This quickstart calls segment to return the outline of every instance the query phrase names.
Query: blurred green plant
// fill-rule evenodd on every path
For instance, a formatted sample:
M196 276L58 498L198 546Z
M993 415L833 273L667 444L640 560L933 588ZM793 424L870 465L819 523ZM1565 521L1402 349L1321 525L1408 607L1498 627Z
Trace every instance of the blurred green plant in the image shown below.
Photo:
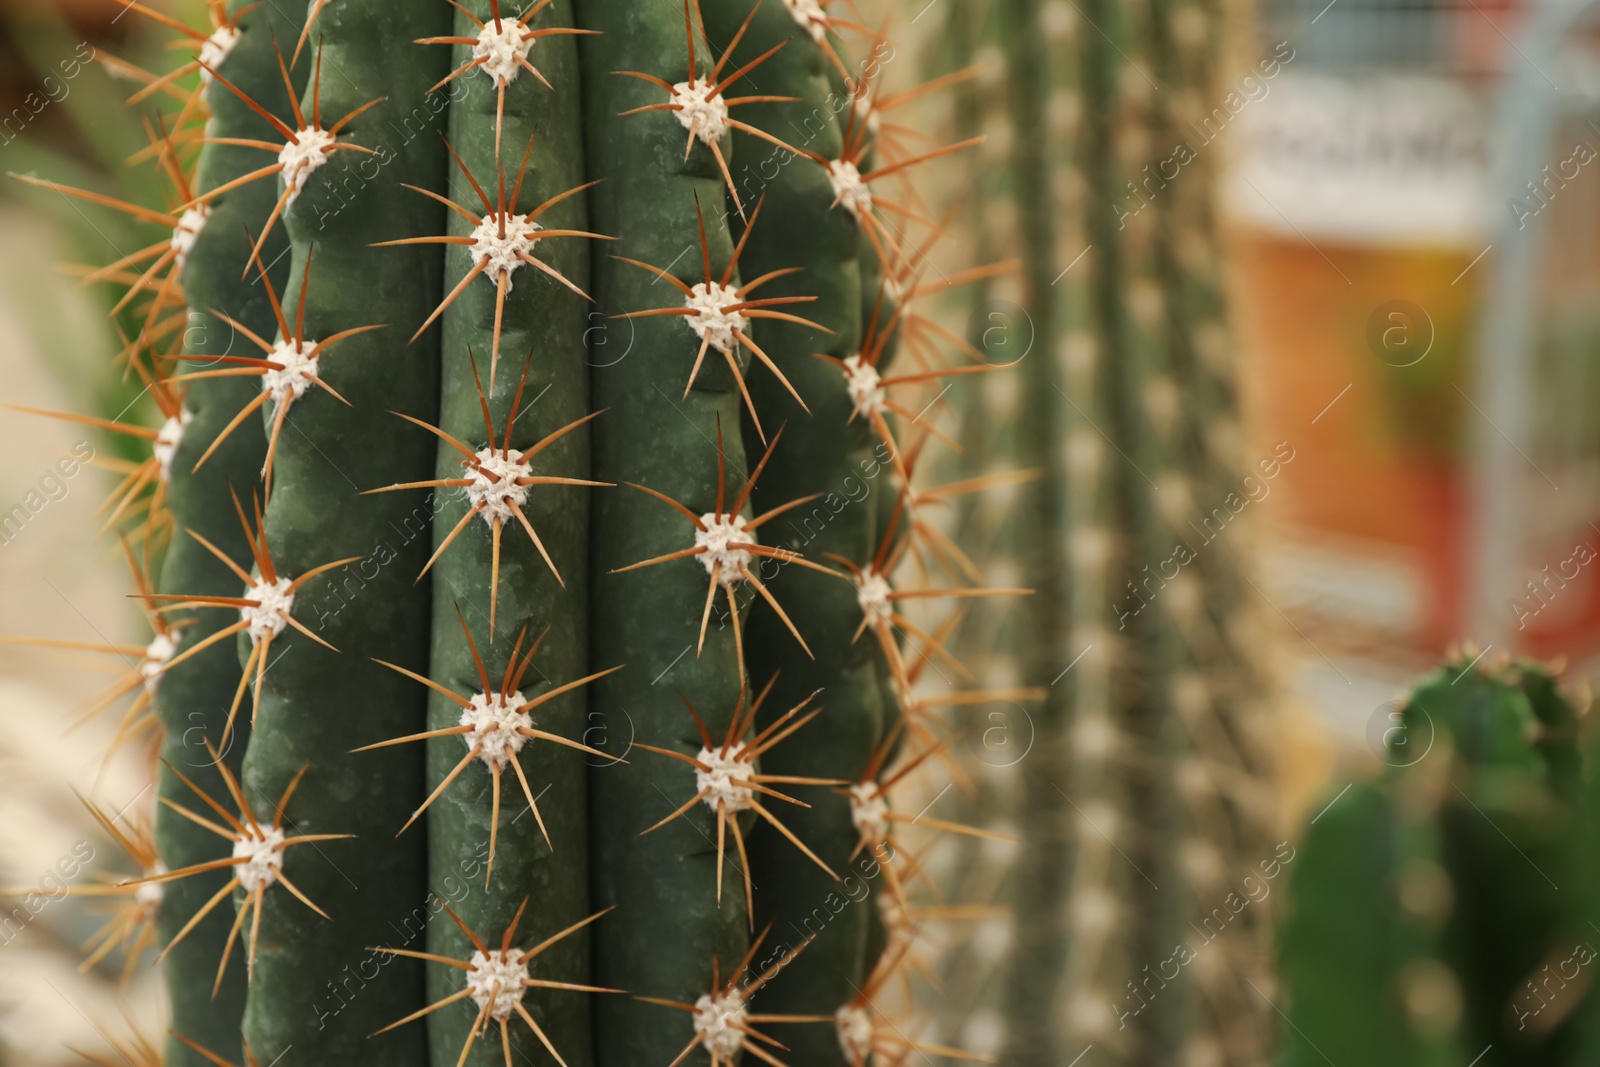
M1589 992L1600 931L1591 924L1587 841L1581 833L1583 792L1576 712L1549 668L1528 661L1483 663L1476 649L1467 649L1422 681L1390 720L1377 719L1388 767L1378 780L1350 785L1312 820L1299 847L1281 939L1281 971L1291 999L1284 1065L1296 1067L1327 1062L1406 1067L1475 1063L1480 1067L1552 1067L1595 1062L1578 1044L1594 999Z

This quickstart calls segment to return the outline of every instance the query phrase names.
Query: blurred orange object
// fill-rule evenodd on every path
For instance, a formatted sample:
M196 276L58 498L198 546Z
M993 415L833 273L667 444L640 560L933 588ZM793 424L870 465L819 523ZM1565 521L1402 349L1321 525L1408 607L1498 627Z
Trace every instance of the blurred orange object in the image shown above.
M1534 82L1539 66L1514 44L1524 4L1437 4L1417 9L1356 4L1324 9L1327 21L1302 28L1289 69L1239 121L1239 151L1226 191L1234 226L1235 304L1258 451L1286 440L1297 456L1264 512L1272 532L1267 559L1270 596L1317 650L1408 667L1469 639L1545 660L1562 656L1581 664L1600 655L1600 397L1595 350L1600 346L1600 134L1590 103L1554 88L1532 107L1549 130L1529 137L1501 114L1517 77ZM1528 331L1503 351L1484 349L1486 322L1509 307ZM1513 249L1530 257L1526 298L1506 281ZM1372 58L1402 36L1407 47L1387 68ZM1501 403L1508 376L1517 391L1512 422Z

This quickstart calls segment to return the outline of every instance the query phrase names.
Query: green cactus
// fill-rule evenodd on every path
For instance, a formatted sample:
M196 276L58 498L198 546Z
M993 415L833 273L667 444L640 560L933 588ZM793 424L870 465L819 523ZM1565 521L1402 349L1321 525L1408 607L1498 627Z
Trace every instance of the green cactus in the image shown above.
M1017 947L1006 992L1007 1061L1039 1065L1069 1060L1092 1043L1101 1057L1124 1063L1263 1063L1269 1057L1273 1030L1264 906L1252 905L1209 952L1220 961L1162 983L1157 1005L1138 995L1141 982L1254 865L1272 859L1271 746L1261 727L1270 689L1261 669L1243 530L1203 545L1189 528L1255 470L1238 446L1238 412L1219 296L1212 155L1201 154L1144 199L1130 198L1153 166L1190 138L1180 107L1216 96L1225 12L1211 4L1094 2L1073 10L1026 0L1011 0L996 9L997 32L1005 52L1024 309L1035 345L1019 372L1028 380L1016 413L1015 460L1042 473L1022 498L1016 539L1023 580L1041 590L1018 637L1023 682L1043 689L1034 749L1020 766L1023 849L1011 881Z
M1584 751L1584 786L1580 825L1582 864L1579 872L1585 899L1582 917L1586 926L1592 929L1600 922L1600 853L1594 845L1600 833L1600 783L1595 774L1600 753L1593 742L1589 740ZM1600 1048L1600 997L1591 992L1581 1009L1581 1019L1574 1024L1578 1032L1573 1041L1580 1059L1591 1059ZM1585 939L1585 947L1588 955L1575 953L1571 958L1584 967L1593 962L1592 954L1600 943ZM1536 994L1531 1001L1524 1000L1527 1009L1542 1006L1545 997ZM1559 972L1556 977L1560 981L1568 981L1572 977Z
M783 710L820 686L824 712L809 743L774 752L766 765L779 773L850 782L849 790L819 798L795 819L797 834L812 845L820 862L795 873L785 850L772 837L752 844L751 863L757 884L773 888L756 900L758 917L806 943L806 951L771 982L756 1003L763 1012L837 1019L836 1032L797 1024L773 1030L801 1062L822 1064L862 1062L891 1030L862 995L885 952L905 938L903 891L893 887L895 851L889 837L887 757L904 736L927 727L901 717L915 675L901 649L907 639L919 644L921 658L945 652L934 637L907 617L888 581L918 523L904 489L911 459L891 420L917 421L919 413L885 398L881 389L988 367L885 375L906 337L916 281L927 267L900 229L907 211L881 181L974 141L923 153L880 159L877 76L884 61L883 39L872 38L860 63L847 63L849 50L827 25L808 20L802 3L758 10L748 27L707 16L712 36L740 62L771 54L763 70L765 88L784 97L752 106L757 127L786 131L794 143L774 148L747 132L736 138L737 156L775 164L778 175L765 185L764 224L747 227L749 270L762 275L799 266L799 272L774 282L772 292L815 295L804 322L780 319L759 323L756 337L774 373L751 377L747 448L776 423L788 426L794 445L776 454L756 492L756 503L814 500L786 522L785 547L831 560L850 577L850 585L799 567L778 567L766 582L788 613L757 602L751 618L750 664L757 677L775 677L773 711ZM881 867L902 928L885 928L881 913L867 906L819 907ZM1015 590L932 589L917 595L991 595ZM804 644L783 640L786 628L807 636Z
M421 753L405 748L351 752L380 738L419 732L425 718L424 700L416 685L373 662L377 658L417 671L428 671L429 589L414 580L430 553L423 539L394 543L424 494L361 495L362 490L426 478L434 469L434 442L389 412L431 422L439 409L438 341L432 334L406 345L441 288L442 263L428 247L373 248L377 241L441 233L445 212L400 186L442 187L446 162L442 143L426 135L395 145L395 127L428 108L428 90L447 70L444 50L395 44L447 31L449 10L424 1L342 0L323 11L314 27L313 74L301 105L299 141L279 182L292 257L285 312L301 359L316 343L318 389L290 377L265 410L276 452L262 540L281 574L300 576L336 558L354 565L317 578L299 596L317 607L315 635L284 631L285 649L259 682L259 706L242 773L247 800L273 805L289 781L304 774L287 816L304 832L354 834L337 848L299 850L282 871L331 918L324 919L280 891L264 899L260 947L247 1001L244 1036L258 1058L311 1063L375 1056L396 1064L428 1062L425 1050L406 1033L368 1037L396 1017L395 1008L421 1000L421 964L403 958L362 974L374 946L388 944L425 899L425 848L420 835L393 836L426 795ZM315 175L368 152L383 165L383 179L357 189ZM307 1001L358 975L332 1026ZM363 328L327 353L335 337Z
M838 369L812 356L821 351L840 359L858 353L861 335L860 235L846 211L833 209L834 194L824 169L803 157L790 161L767 187L761 225L751 230L745 263L752 276L794 266L802 271L774 282L771 291L818 297L805 311L828 335L791 323L762 324L757 339L810 409L805 412L774 375L751 375L755 411L766 427L788 424L784 443L756 489L758 510L818 493L837 492L873 452L872 428L862 420L850 421L850 401ZM850 642L861 616L852 587L838 578L785 566L767 581L808 645L803 649L785 635L785 622L774 613L752 610L750 621L750 671L757 679L776 678L771 707L780 711L822 688L824 715L808 744L774 752L765 767L782 774L857 780L882 736L886 719L872 644ZM847 796L828 794L807 798L813 807L793 815L796 832L813 847L822 863L795 868L781 841L752 842L750 862L755 883L766 890L757 905L757 922L772 925L786 938L815 937L795 962L769 984L755 1004L762 1013L829 1016L848 1002L870 968L865 956L869 908L847 908L821 929L810 915L836 889L858 840ZM764 6L735 54L735 64L786 41L764 68L763 89L794 100L753 105L757 126L790 133L804 128L809 140L794 147L837 160L845 149L823 49L782 5ZM847 507L804 543L791 534L781 542L816 559L826 552L859 564L871 559L877 541L875 508ZM798 1063L847 1063L832 1027L797 1024L772 1029ZM737 157L767 158L776 150L747 136L735 139ZM735 29L712 18L709 33L724 48ZM815 511L815 504L796 511L804 525Z
M944 627L907 602L1022 592L972 588L964 553L921 514L910 476L935 429L922 417L942 378L992 368L942 366L939 335L914 301L995 269L924 279L937 224L912 241L898 221L921 213L887 190L914 168L973 142L908 154L874 115L905 100L877 89L882 37L796 0L542 0L517 11L494 0L313 0L302 21L250 3L213 4L214 33L191 35L197 56L171 78L141 74L141 97L182 101L159 120L154 153L184 190L197 143L199 181L181 205L205 216L174 271L135 290L152 324L173 310L178 276L196 322L177 357L155 330L130 344L130 361L161 397L191 411L160 493L130 506L176 528L151 604L187 621L179 648L151 664L166 741L157 865L118 892L158 887L175 1063L733 1063L737 1058L861 1067L915 1050L874 1003L908 956L915 834L887 794L949 746L936 711L961 695L918 696L931 663L960 676ZM817 932L804 924L843 889L876 880L890 906L857 905ZM929 589L892 588L902 559L929 573ZM870 59L847 66L853 33ZM923 828L967 831L928 813Z
M201 228L181 268L190 326L184 333L185 370L200 372L221 367L208 358L243 353L247 344L240 328L269 336L277 326L263 287L243 273L252 233L262 233L277 196L270 184L256 181L207 199ZM178 529L203 536L229 557L248 561L252 555L229 498L231 488L244 493L256 481L265 458L265 435L258 431L233 434L202 464L198 463L236 414L259 391L252 380L228 376L195 380L183 396L182 434L169 462L171 511ZM179 658L160 678L157 703L166 737L158 793L165 801L192 805L194 797L176 775L181 771L215 796L224 796L220 768L212 767L202 740L223 737L229 708L242 676L232 643L221 641L191 656L191 651L237 618L228 608L196 607L174 651ZM237 1060L245 998L245 969L236 961L216 984L217 962L229 930L229 916L219 911L168 952L163 966L174 1031ZM303 69L286 90L274 58L273 39L297 37L301 25L270 6L241 12L234 5L238 40L228 55L228 77L276 115L288 112L287 94L304 86ZM238 578L196 539L176 535L161 567L160 591L168 594L239 595ZM163 806L156 814L156 843L163 862L173 870L227 856L227 847L204 829ZM158 935L167 945L194 913L228 881L227 872L216 872L164 886ZM258 168L260 153L243 146L218 143L203 153L195 188L203 197ZM270 137L272 128L241 99L218 88L209 93L215 137ZM263 248L272 282L281 289L287 276L286 239L280 231ZM188 1046L168 1039L165 1063L196 1067L203 1062ZM225 765L237 774L249 737L242 727L223 753Z
M1299 847L1290 882L1290 910L1282 933L1281 962L1291 1004L1285 1063L1308 1064L1330 1058L1384 1064L1455 1064L1479 1057L1483 1064L1562 1064L1578 1062L1579 1034L1593 1002L1577 976L1595 957L1583 890L1590 878L1577 830L1583 802L1576 711L1559 692L1552 672L1535 663L1487 662L1474 650L1464 652L1418 684L1385 732L1388 768L1377 780L1354 785L1316 815Z
M592 101L586 132L591 167L609 177L592 192L595 226L620 237L615 258L596 259L594 294L603 325L593 375L596 405L606 411L594 432L595 470L603 479L633 483L687 505L693 516L725 512L725 469L736 479L748 464L735 429L740 400L733 374L713 360L695 377L701 340L674 315L613 318L682 301L680 286L719 278L732 257L732 242L719 210L723 182L709 148L665 110L623 114L665 102L659 85L611 72L632 71L675 85L703 77L714 61L697 27L687 35L686 8L611 0L583 4L583 26L600 33L583 41L584 89ZM596 902L618 905L616 915L596 929L595 981L691 1005L714 988L716 960L727 975L749 948L744 899L713 855L720 822L698 804L685 820L641 837L642 833L695 795L692 780L674 761L639 753L628 768L597 769L590 774ZM742 677L734 630L701 622L709 572L696 557L612 573L695 545L698 530L644 490L623 488L597 496L592 554L594 640L627 649L629 669L597 685L592 704L608 739L694 754L700 745L683 701L698 709L714 737L725 733L736 712ZM669 1062L694 1040L696 1029L661 1006L617 996L595 1004L598 1062ZM635 263L669 271L665 278Z

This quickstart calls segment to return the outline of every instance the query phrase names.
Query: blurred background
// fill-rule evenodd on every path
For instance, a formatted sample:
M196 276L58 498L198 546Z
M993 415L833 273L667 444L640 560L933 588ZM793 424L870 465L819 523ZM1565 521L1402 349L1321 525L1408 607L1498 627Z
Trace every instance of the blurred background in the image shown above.
M1187 298L1208 312L1166 320L1184 348L1236 386L1223 412L1235 465L1168 524L1196 547L1227 541L1253 627L1242 641L1260 713L1250 728L1271 759L1239 761L1256 794L1236 807L1263 812L1260 856L1224 849L1230 869L1278 857L1355 784L1398 773L1396 724L1409 687L1450 655L1471 670L1521 655L1556 664L1579 712L1600 643L1600 39L1588 4L1561 0L1263 0L1256 5L994 0L878 0L862 17L887 20L899 50L885 77L893 90L974 65L976 77L908 106L919 128L989 140L931 173L924 192L951 221L951 265L1025 255L1024 269L931 304L927 313L997 358L1058 361L1060 464L1071 475L1077 416L1119 450L1138 433L1094 421L1103 394L1074 386L1076 346L1106 344L1091 308L1126 299L1138 327L1137 284L1105 294L1107 242L1138 231L1139 216L1175 219L1156 280L1192 273ZM954 801L966 819L1023 838L1020 846L966 839L934 849L927 863L953 917L923 949L928 988L918 1001L932 1039L1012 1063L1270 1063L1295 1051L1243 1050L1222 1025L1212 1043L1150 1036L1128 1045L1123 1012L1073 1000L1074 977L1059 978L1051 1052L1029 1052L1018 1037L1018 902L1040 878L1026 863L1039 815L1031 768L1094 753L1044 702L975 707L961 754L970 776ZM145 443L84 425L0 411L0 513L24 514L0 533L0 632L142 648L147 637L119 550L100 531L103 495ZM121 101L135 88L104 57L165 70L171 32L109 0L0 0L0 171L38 175L143 204L165 204L152 167L127 163L146 138ZM130 322L113 287L78 284L83 273L151 240L123 214L9 181L0 184L0 394L10 404L149 422L154 413L110 363ZM121 705L68 729L126 664L96 653L0 644L0 885L37 886L80 841L95 853L90 869L115 872L122 858L72 793L93 791L110 810L149 804L138 753L102 763ZM92 899L69 898L0 931L0 1063L78 1063L66 1047L99 1048L127 1010L154 1032L156 989L145 966L125 986L118 954L83 974L79 947L103 919ZM939 416L967 453L940 461L948 479L1028 466L1028 404L1044 372L961 379ZM1012 484L962 505L950 525L994 585L1037 584L1032 488ZM962 633L961 654L988 688L1055 685L1030 652L1025 609L983 606ZM1105 657L1130 594L1108 576L1102 597L1060 637L1058 680ZM1258 958L1253 1008L1210 1007L1220 1017L1259 1016L1261 1033L1290 1033L1293 995ZM1083 944L1098 897L1060 888L1051 935ZM1119 725L1132 762L1178 778L1185 768ZM152 2L191 26L204 22L202 2ZM1147 123L1134 148L1117 135L1132 100ZM1077 755L1029 755L1054 730ZM67 477L57 462L88 449L93 464ZM1079 809L1097 835L1140 852ZM1053 552L1065 558L1075 504ZM1089 861L1081 848L1065 859L1080 876Z

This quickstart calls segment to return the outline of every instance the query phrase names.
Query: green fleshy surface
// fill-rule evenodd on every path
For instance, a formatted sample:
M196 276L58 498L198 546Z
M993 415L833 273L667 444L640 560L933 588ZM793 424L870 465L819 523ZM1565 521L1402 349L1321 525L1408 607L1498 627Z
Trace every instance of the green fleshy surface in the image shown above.
M185 530L201 535L246 568L251 553L229 495L230 486L246 500L258 479L267 444L257 422L246 419L196 472L191 470L227 423L260 391L257 378L201 379L190 384L183 405L192 415L171 465L169 503L177 528L162 565L159 591L172 594L239 596L239 578ZM256 181L219 196L187 259L183 280L190 314L183 338L189 361L180 370L202 370L209 355L255 355L254 345L215 314L221 312L261 335L275 330L272 311L259 281L242 278L251 247L245 228L259 234L278 194L273 181ZM155 704L165 731L162 759L226 806L228 793L205 744L220 745L241 671L234 645L221 641L162 675ZM241 1059L239 1032L245 997L243 960L237 949L214 996L213 987L233 916L226 905L216 909L167 954L162 966L171 1012L171 1029L232 1060ZM258 7L242 16L240 40L220 68L221 74L277 115L290 115L289 100L272 51L272 35L294 39L303 11L291 17L272 7ZM162 861L172 870L230 855L230 843L163 806L156 812L156 841ZM231 872L219 870L167 883L157 926L163 945L228 881ZM203 149L195 191L205 192L261 167L265 153L253 148L212 144ZM208 91L214 135L257 138L273 137L273 129L220 83ZM240 618L233 609L198 609L180 614L196 621L182 631L179 654ZM170 770L161 768L157 795L198 812L206 807ZM280 289L289 271L279 258L289 244L280 229L263 248L273 281ZM165 1062L173 1067L200 1067L207 1061L173 1037L166 1041ZM222 756L237 773L249 735L247 711ZM230 15L246 4L229 4Z
M492 881L484 887L494 792L490 770L476 758L430 807L428 818L430 887L493 949L525 898L527 905L514 944L526 949L589 915L587 763L602 760L549 742L529 739L518 758L551 838L548 846L513 770L505 766ZM498 601L490 634L492 534L482 517L474 517L434 566L433 679L468 697L483 689L456 611L464 614L496 689L523 627L530 642L547 632L520 690L529 699L588 674L589 488L535 486L524 509L566 585L558 583L515 517L502 529ZM589 368L584 346L591 305L559 282L525 264L513 273L503 315L499 369L490 400L499 446L524 367L529 369L511 442L517 451L589 413ZM522 214L584 182L576 38L564 35L540 39L530 56L554 90L524 71L507 87L501 149L508 202L531 135L535 140L515 211ZM487 273L474 280L443 314L441 427L475 451L489 444L469 350L488 389L496 287ZM485 73L469 71L450 110L451 143L491 201L496 204L495 91ZM588 994L530 988L523 1003L569 1065L592 1063ZM435 1012L426 1023L434 1062L455 1064L478 1011L470 999ZM585 930L544 951L530 969L535 979L587 983L590 935ZM547 448L534 462L535 475L589 478L589 428L581 427ZM582 288L589 286L591 241L564 237L537 242L533 253ZM534 727L579 741L586 729L587 691L577 690L535 710ZM441 911L428 924L428 952L464 960L474 949L459 927ZM431 792L467 753L462 737L429 741L427 789ZM585 198L581 193L552 208L538 220L545 229L589 229ZM434 523L435 547L460 523L469 508L459 490L445 489ZM513 1016L508 1031L518 1062L553 1062L525 1023ZM429 964L430 1003L462 989L460 970ZM485 205L453 162L448 196L480 218ZM449 247L441 298L472 268L469 248ZM430 729L458 726L462 709L436 693L429 700ZM572 26L571 4L561 0L538 14L529 29ZM475 1043L468 1064L503 1064L500 1038L494 1032ZM460 452L441 441L435 475L442 479L463 477ZM454 31L476 37L477 26L458 10ZM473 227L451 212L448 232L465 236ZM467 8L485 22L492 16L488 0L477 0ZM470 47L454 46L453 68L471 60Z
M407 343L440 293L443 257L437 247L372 248L373 242L443 233L444 210L400 185L443 188L446 93L426 93L447 72L448 50L410 46L414 38L448 33L450 8L433 0L338 0L322 10L311 39L321 47L321 112L327 125L378 96L384 100L345 126L340 138L377 154L333 153L284 214L293 245L289 316L303 312L308 340L378 322L388 328L349 338L321 358L320 375L350 406L314 387L292 405L279 441L266 538L279 572L293 577L332 560L356 556L358 561L311 581L297 594L295 617L340 651L334 653L289 630L274 641L256 728L244 764L246 796L261 811L270 811L301 767L308 770L285 814L285 825L298 833L349 833L356 838L290 850L283 872L332 919L324 920L277 887L268 892L243 1030L258 1059L283 1065L376 1062L402 1067L427 1063L426 1043L416 1030L368 1036L424 1005L422 964L374 952L374 947L418 947L426 896L425 833L419 826L395 836L424 796L423 752L415 745L352 754L352 748L423 729L427 700L417 684L370 661L379 657L422 673L427 670L431 587L416 579L431 550L431 511L424 491L360 495L364 491L432 475L436 440L389 413L392 409L431 423L438 415L437 332ZM309 249L315 253L304 309L297 298ZM316 62L316 49L309 46L301 64Z
M1574 1063L1588 1006L1550 1004L1528 991L1527 978L1593 938L1579 890L1589 875L1575 837L1580 786L1574 712L1543 669L1529 663L1485 673L1464 656L1431 675L1411 694L1391 743L1391 769L1379 783L1359 786L1319 816L1300 847L1281 952L1296 1033L1286 1063L1309 1063L1324 1056L1382 1064L1451 1063L1481 1054L1485 1065ZM1460 998L1459 1022L1447 1028L1432 1027L1403 1011L1401 995L1407 967L1422 957L1451 973ZM1448 881L1448 904L1420 919L1397 903L1407 867L1426 863Z
M822 167L745 134L735 138L742 165L734 170L741 195L752 202L765 190L766 203L752 234L743 267L751 278L785 266L804 268L761 289L760 296L816 295L817 302L791 309L835 332L829 335L788 323L761 322L755 336L810 407L805 413L771 373L757 368L748 384L767 433L789 426L755 496L756 513L812 493L823 496L768 526L768 541L822 562L828 552L865 564L873 558L880 535L876 495L896 492L891 473L869 423L850 419L851 405L840 369L813 355L855 356L863 330L861 256L868 243L851 215L839 208ZM750 674L760 681L779 675L767 711L781 712L820 687L822 714L807 730L772 751L765 766L770 773L856 780L864 773L889 717L878 673L881 654L870 636L851 642L861 615L852 584L797 567L771 568L768 585L816 656L810 660L774 614L758 606L751 614L747 644ZM796 948L808 935L816 937L756 998L755 1009L763 1013L829 1016L855 996L867 974L873 904L853 901L845 888L773 833L751 841L751 861L757 885L757 921ZM790 42L754 75L763 93L800 97L800 102L755 104L740 109L741 119L829 159L840 156L845 98L831 87L826 56L780 3L762 7L731 62L746 63L784 39ZM787 825L838 873L847 874L858 839L847 798L830 790L805 796L812 808L782 813ZM769 1027L794 1062L847 1067L833 1026L798 1024ZM748 9L709 18L713 40L728 42ZM756 447L747 419L747 449Z
M624 574L609 571L693 545L693 527L680 514L637 489L595 490L591 669L609 667L625 656L627 668L597 685L591 697L592 739L631 763L590 772L594 906L617 909L594 926L595 984L688 1003L711 990L714 954L724 981L750 943L743 888L731 834L720 907L717 900L715 816L702 805L645 838L638 835L695 794L693 769L673 759L627 746L631 740L693 755L702 743L681 698L691 699L715 736L727 729L739 691L733 632L714 618L702 652L695 652L709 575L697 559L683 559ZM674 4L638 4L633 0L584 0L578 6L579 25L603 32L581 40L590 177L605 179L589 195L592 225L621 239L602 251L657 265L690 285L704 279L694 204L704 205L713 269L721 272L733 245L721 213L722 185L711 152L698 144L684 160L685 130L668 111L621 117L620 112L664 101L661 88L610 72L634 69L677 83L689 74L682 10ZM639 268L597 254L593 280L601 331L590 331L594 405L606 412L593 424L595 478L640 483L682 502L697 515L715 508L718 424L725 441L730 501L746 477L747 458L739 436L739 396L725 364L709 355L696 385L683 397L699 341L678 317L609 318L622 312L680 305L678 290ZM688 1014L622 997L600 997L594 1005L598 1062L610 1064L669 1063L694 1039ZM704 1065L710 1056L698 1047L683 1062ZM739 6L728 0L711 0L704 12Z

